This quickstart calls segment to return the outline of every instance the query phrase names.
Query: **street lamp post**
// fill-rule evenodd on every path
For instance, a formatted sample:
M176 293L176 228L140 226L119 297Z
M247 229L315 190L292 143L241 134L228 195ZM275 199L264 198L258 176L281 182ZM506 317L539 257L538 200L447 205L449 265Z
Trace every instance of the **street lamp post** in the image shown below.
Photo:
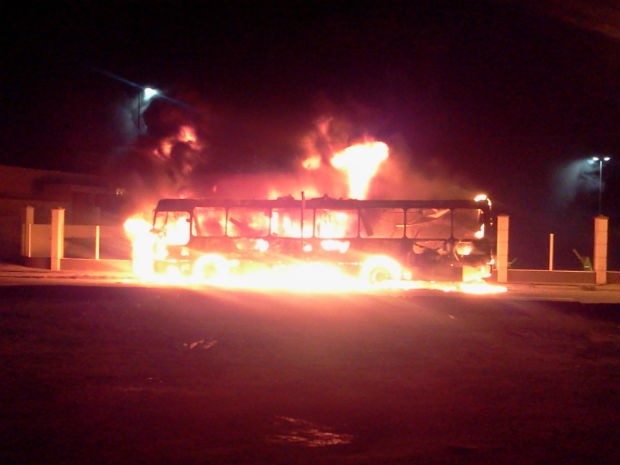
M604 157L593 156L591 159L591 163L598 162L599 166L599 178L598 201L598 214L602 216L602 175L603 163L608 161L611 159L608 156Z
M142 133L141 132L141 114L142 110L141 109L142 105L143 91L141 90L138 96L138 105L137 124L138 134Z

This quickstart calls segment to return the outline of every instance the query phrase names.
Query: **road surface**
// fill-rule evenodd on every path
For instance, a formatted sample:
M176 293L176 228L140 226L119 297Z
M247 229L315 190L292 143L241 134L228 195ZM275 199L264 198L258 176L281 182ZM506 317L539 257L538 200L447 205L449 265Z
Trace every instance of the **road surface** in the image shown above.
M345 295L288 294L134 286L128 283L112 285L0 285L1 368L0 375L0 463L39 464L500 464L620 464L620 307L616 304L589 304L503 297L483 297L438 293L404 293Z

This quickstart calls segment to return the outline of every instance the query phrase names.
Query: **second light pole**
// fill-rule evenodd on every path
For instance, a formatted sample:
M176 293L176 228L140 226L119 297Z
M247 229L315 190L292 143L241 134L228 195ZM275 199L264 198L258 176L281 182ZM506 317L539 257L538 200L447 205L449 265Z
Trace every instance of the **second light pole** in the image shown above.
M593 156L591 159L591 163L595 163L598 162L599 166L599 173L598 206L598 215L602 215L602 192L603 188L602 175L603 163L608 161L611 159L608 156L604 157Z

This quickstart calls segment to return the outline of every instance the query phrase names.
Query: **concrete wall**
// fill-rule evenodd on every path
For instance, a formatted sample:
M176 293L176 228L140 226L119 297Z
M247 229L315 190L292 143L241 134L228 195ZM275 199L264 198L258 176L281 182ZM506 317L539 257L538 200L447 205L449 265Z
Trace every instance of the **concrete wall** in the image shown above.
M50 224L51 220L51 209L60 207L63 208L67 205L61 202L53 201L21 199L12 199L0 198L0 259L12 262L19 262L21 255L21 240L24 217L24 213L26 206L30 205L35 207L35 222L43 224Z
M97 224L110 226L118 223L119 219L109 212L110 208L114 209L121 200L115 196L117 189L106 185L106 180L98 176L33 169L0 165L0 261L21 263L21 242L25 208L32 205L35 209L34 223L43 225L51 223L51 209L56 208L65 208L67 224ZM42 249L37 254L43 253Z
M124 231L122 226L72 225L64 225L64 235L63 254L64 258L103 259L129 259L131 255L131 244ZM51 249L52 233L50 224L33 224L22 226L24 233L24 251L23 256L29 259L45 258L51 256Z
M530 283L553 284L596 284L596 274L594 271L546 270L516 269L508 269L507 283ZM607 284L620 284L620 272L616 271L607 271ZM497 281L497 274L493 273L492 279Z

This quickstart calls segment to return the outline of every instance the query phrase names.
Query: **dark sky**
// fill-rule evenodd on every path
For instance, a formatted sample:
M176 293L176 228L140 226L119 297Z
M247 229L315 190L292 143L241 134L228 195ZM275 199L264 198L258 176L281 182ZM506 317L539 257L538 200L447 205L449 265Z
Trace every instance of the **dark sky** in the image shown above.
M599 153L615 157L605 168L605 202L607 213L620 222L619 190L620 132L620 5L617 0L441 2L423 1L348 2L162 2L155 1L22 3L12 15L4 15L4 58L1 70L3 95L0 163L72 171L107 172L120 166L130 170L136 153L185 122L194 123L204 144L199 155L199 171L266 171L288 166L299 154L299 140L312 129L317 118L329 114L342 122L352 140L366 134L402 148L415 168L431 177L454 180L491 193L498 207L526 223L529 210L553 218L590 218L596 211L596 173L590 172L559 182L558 173L575 161ZM132 138L132 114L124 111L139 90L131 84L156 86L169 98L156 100L144 114L149 131L139 139ZM558 189L566 191L562 201L551 200Z

